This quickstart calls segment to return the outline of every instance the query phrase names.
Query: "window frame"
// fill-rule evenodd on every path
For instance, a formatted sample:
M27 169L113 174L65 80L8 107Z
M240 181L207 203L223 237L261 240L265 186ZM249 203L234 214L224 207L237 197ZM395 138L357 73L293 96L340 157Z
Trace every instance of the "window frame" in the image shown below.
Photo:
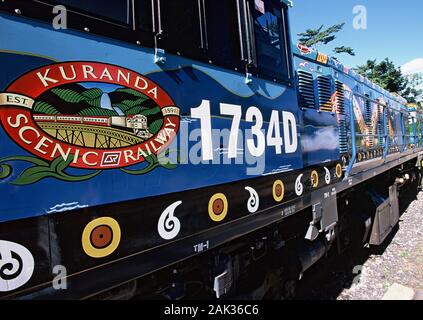
M101 15L97 15L84 10L79 8L71 7L67 8L67 11L73 13L77 15L84 16L88 18L98 20L105 23L110 24L117 26L124 27L130 26L133 27L135 23L134 22L134 0L126 0L128 4L128 16L130 21L127 23L122 23L121 21L112 19L108 20L105 16ZM53 6L57 5L61 5L66 7L67 5L54 0L36 0L33 2L39 2L37 3ZM90 0L85 0L88 1Z
M205 14L202 6L203 2L202 0L192 0L193 2L197 2L198 8L197 6L198 11L196 12L198 20L198 25L199 29L197 30L199 35L198 42L199 46L196 48L192 47L187 50L187 48L169 48L168 45L172 40L167 40L166 20L163 15L163 0L151 0L154 4L153 13L154 16L157 20L157 35L156 44L158 48L163 49L171 54L188 58L201 61L205 61L207 57L205 47L206 47L204 35L204 24Z
M283 54L285 57L285 65L287 74L280 77L275 78L274 76L264 73L258 68L258 59L256 47L256 43L254 24L254 20L252 16L252 9L254 5L254 0L244 0L248 2L250 18L249 16L250 23L249 27L251 35L251 46L253 47L254 55L254 61L252 65L251 73L255 76L259 78L264 79L276 83L281 83L289 86L293 86L293 82L295 77L293 75L293 60L292 56L291 43L290 41L291 37L289 25L289 20L288 7L286 3L280 2L276 0L263 0L266 1L272 2L274 6L278 6L281 12L282 24L281 37L283 37L283 43L281 43L281 50L285 49L284 50Z
M207 23L204 0L198 0L200 7L199 13L200 25L201 47L195 53L181 55L184 57L242 74L250 73L260 79L293 87L295 78L293 72L293 59L291 50L288 6L284 3L280 3L274 0L269 0L281 7L283 44L285 52L287 77L275 79L261 72L257 67L257 56L255 50L256 40L254 36L254 27L252 18L251 5L254 5L253 0L236 0L237 12L237 18L238 37L231 41L238 41L241 49L238 56L233 59L230 64L223 61L212 61L215 59L209 56L209 51L207 39ZM131 22L127 24L111 21L104 17L73 9L68 9L68 30L57 30L61 32L78 31L91 36L98 36L136 45L140 45L151 49L160 48L160 39L163 34L162 22L163 18L159 10L160 0L146 0L151 1L152 17L151 32L138 29L138 17L136 9L140 0L130 0L129 15ZM45 22L50 24L55 16L52 12L52 8L56 5L64 5L52 0L5 0L0 3L0 10L19 16ZM15 9L20 9L19 15Z
M93 36L98 36L133 44L145 46L150 48L154 47L154 27L152 26L152 32L143 32L137 29L135 10L138 0L130 0L129 15L131 21L129 24L125 24L109 20L105 17L92 14L74 9L68 9L67 30L57 30L57 32L63 32L76 31ZM0 3L0 10L10 13L14 15L45 22L51 25L52 21L55 16L52 12L53 7L57 5L64 5L53 0L6 0ZM19 9L19 14L15 11Z

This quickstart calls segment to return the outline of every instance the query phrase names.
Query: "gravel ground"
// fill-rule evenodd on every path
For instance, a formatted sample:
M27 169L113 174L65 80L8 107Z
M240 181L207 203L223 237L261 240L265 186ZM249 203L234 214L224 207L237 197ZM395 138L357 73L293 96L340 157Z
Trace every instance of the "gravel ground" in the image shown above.
M406 212L402 215L399 228L392 240L381 255L376 254L372 254L364 264L359 279L359 283L353 284L351 288L343 290L337 299L340 300L381 300L389 288L395 283L415 289L423 289L423 193L420 193L417 200L411 203Z
M298 294L298 299L305 300L381 300L390 287L395 283L415 289L423 289L423 193L419 193L416 200L416 195L404 201L405 205L398 229L385 241L385 245L377 248L364 248L353 253L345 253L340 256L324 260L307 272L299 287Z

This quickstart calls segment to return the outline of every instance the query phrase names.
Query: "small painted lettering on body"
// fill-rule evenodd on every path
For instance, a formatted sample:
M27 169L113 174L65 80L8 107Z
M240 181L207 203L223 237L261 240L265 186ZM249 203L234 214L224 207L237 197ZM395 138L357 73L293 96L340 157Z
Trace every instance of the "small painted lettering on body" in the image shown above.
M210 242L208 239L207 241L196 244L193 246L194 250L194 252L199 253L203 252L210 249Z

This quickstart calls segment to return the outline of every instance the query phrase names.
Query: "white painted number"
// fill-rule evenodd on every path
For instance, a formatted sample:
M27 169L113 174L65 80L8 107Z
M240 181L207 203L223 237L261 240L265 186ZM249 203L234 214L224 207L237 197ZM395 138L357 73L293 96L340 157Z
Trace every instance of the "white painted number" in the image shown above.
M228 158L232 159L237 157L238 142L238 138L241 118L242 112L241 106L222 103L220 105L220 109L221 115L232 116L233 118L230 134L228 152Z
M210 100L203 100L200 106L196 108L191 108L191 117L193 118L200 119L201 125L202 154L204 161L209 161L213 160L213 154L212 131L211 121L210 106Z
M283 141L281 137L280 125L279 116L279 112L274 110L272 113L271 117L268 131L267 136L267 142L268 146L274 146L276 151L276 154L282 154L282 149Z
M251 107L247 110L246 119L247 122L255 122L255 125L251 129L252 135L257 138L257 144L255 143L255 139L247 139L247 146L252 156L259 157L263 155L265 151L265 138L264 134L262 130L263 124L263 117L260 111L257 107Z
M266 145L275 148L275 153L279 155L283 152L282 148L285 144L285 153L290 154L295 153L298 148L298 144L297 127L295 115L290 112L282 111L282 123L280 117L281 113L276 110L272 110L267 134L263 128L264 122L263 116L259 108L252 106L247 109L245 121L253 124L250 137L246 141L247 148L250 154L255 157L261 157L265 153ZM211 114L211 104L209 100L203 100L200 106L196 108L191 108L191 117L200 120L201 132L201 141L202 157L204 161L213 161L213 144ZM237 158L238 145L239 139L239 131L241 123L242 113L242 107L239 105L220 103L220 115L232 117L232 121L228 146L228 158L231 159ZM283 126L283 139L281 135L281 122Z

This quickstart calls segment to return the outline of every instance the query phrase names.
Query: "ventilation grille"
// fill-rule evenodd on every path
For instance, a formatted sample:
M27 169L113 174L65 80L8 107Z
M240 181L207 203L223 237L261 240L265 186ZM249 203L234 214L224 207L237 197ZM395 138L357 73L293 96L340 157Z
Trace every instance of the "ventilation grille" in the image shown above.
M369 136L370 135L374 134L372 128L372 107L369 95L366 94L365 105L365 119L368 131ZM367 137L368 147L371 149L375 148L374 147L374 137L370 136Z
M345 115L345 101L344 92L343 83L337 80L335 81L337 104L337 109L339 114Z
M371 103L369 99L368 101L369 96L367 95L366 94L365 107L365 117L366 125L367 125L369 129L371 125L372 116Z
M318 90L319 106L321 111L333 112L332 111L332 99L331 81L329 77L325 76L320 76L317 81L318 85Z
M339 115L339 136L340 154L348 154L348 137L347 124L345 116L345 101L343 83L339 81L335 81L336 95L336 105L337 111Z
M299 91L299 101L300 107L310 108L314 108L315 106L315 100L314 85L313 78L312 74L304 71L298 71L298 79L299 85L298 83Z

